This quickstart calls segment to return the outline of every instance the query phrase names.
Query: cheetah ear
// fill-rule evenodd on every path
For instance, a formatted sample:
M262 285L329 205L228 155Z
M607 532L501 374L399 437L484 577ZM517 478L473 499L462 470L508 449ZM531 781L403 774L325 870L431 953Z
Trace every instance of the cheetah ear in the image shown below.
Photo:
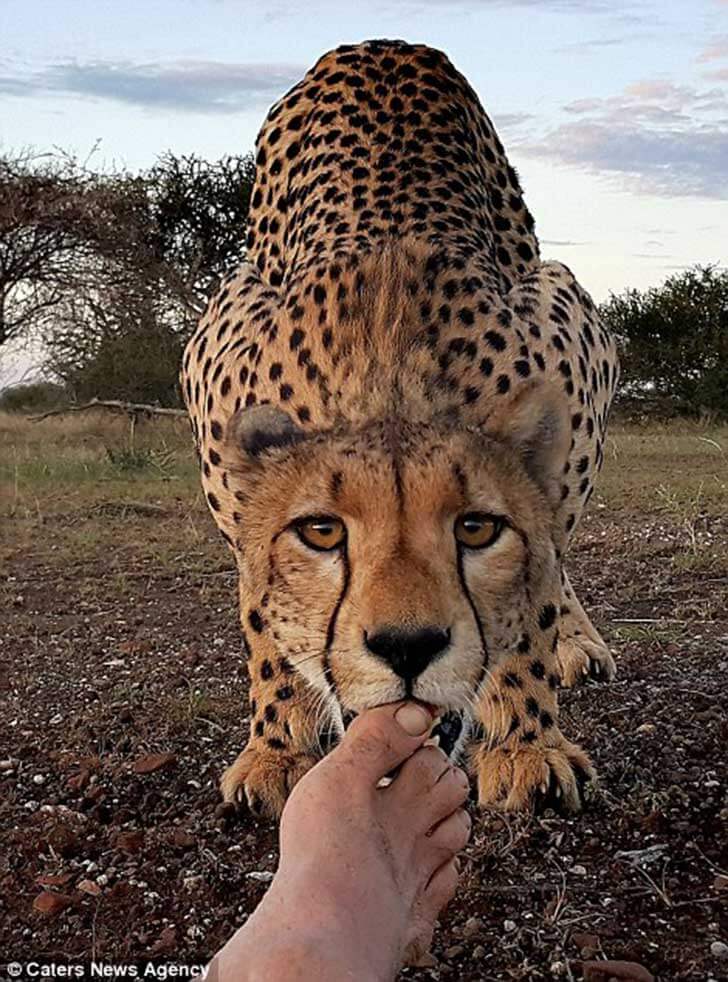
M488 434L512 447L520 458L528 474L545 493L555 508L560 500L561 477L571 448L571 432L567 401L558 388L549 383L534 381L520 390L516 396L501 407L487 421L485 429Z
M253 457L257 457L262 453L270 449L291 446L304 438L304 433L284 410L270 405L261 405L239 410L228 421L225 437L228 445Z

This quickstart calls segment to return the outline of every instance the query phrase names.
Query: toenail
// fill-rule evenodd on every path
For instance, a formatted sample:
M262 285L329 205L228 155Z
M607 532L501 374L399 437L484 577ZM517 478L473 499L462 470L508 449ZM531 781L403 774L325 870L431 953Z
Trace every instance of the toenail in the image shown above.
M411 736L420 736L428 732L432 722L432 717L423 707L415 703L405 703L395 712L395 719L404 731Z

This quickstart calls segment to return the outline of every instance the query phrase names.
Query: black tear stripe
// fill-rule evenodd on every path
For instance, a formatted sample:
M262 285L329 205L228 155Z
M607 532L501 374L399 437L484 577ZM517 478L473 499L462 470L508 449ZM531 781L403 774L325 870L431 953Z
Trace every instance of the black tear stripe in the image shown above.
M532 596L530 582L530 567L529 538L527 533L516 525L511 524L511 528L518 536L521 540L525 551L525 559L523 565L523 576L524 586L527 603L530 607L532 604Z
M398 505L398 510L401 515L404 511L405 504L404 497L404 491L403 480L399 461L393 453L393 458L392 463L395 489Z
M327 629L325 647L323 653L323 664L324 676L334 698L339 702L337 688L330 662L330 654L335 635L336 623L341 606L347 594L350 582L350 568L347 555L343 550L342 559L344 567L344 581L340 595L334 607Z
M483 663L480 675L476 687L476 694L483 681L489 662L489 654L484 634L483 626L480 619L478 612L467 585L464 572L464 563L463 561L464 549L458 545L457 554L457 569L461 587L473 614L477 627L481 643L481 649L483 653Z

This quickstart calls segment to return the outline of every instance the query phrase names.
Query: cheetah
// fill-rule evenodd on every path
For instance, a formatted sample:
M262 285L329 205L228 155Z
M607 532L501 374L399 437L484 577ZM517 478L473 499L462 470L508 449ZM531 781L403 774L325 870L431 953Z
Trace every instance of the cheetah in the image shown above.
M409 697L437 706L442 717L434 733L448 753L466 758L483 806L516 810L549 804L569 813L580 809L584 784L595 776L588 754L560 732L556 689L590 676L609 681L616 670L610 653L573 592L564 565L568 547L602 462L605 430L619 371L614 341L598 318L593 302L564 264L544 261L516 173L474 91L443 53L423 45L379 39L330 51L269 111L256 143L256 176L248 224L246 262L223 282L186 347L180 379L201 463L203 488L214 520L237 560L242 634L250 680L249 740L221 781L223 796L275 819L296 782L340 736L349 720L368 707Z

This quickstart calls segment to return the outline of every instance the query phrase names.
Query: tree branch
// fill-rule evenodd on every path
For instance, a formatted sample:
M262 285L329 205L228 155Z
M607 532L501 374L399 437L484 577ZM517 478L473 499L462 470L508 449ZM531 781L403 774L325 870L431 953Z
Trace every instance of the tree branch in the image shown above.
M74 406L48 411L39 415L26 417L31 421L36 422L52 416L85 411L95 409L106 409L125 413L131 416L147 414L176 417L187 417L187 410L159 407L151 405L125 402L118 400L104 400L94 399L87 403L79 406Z

